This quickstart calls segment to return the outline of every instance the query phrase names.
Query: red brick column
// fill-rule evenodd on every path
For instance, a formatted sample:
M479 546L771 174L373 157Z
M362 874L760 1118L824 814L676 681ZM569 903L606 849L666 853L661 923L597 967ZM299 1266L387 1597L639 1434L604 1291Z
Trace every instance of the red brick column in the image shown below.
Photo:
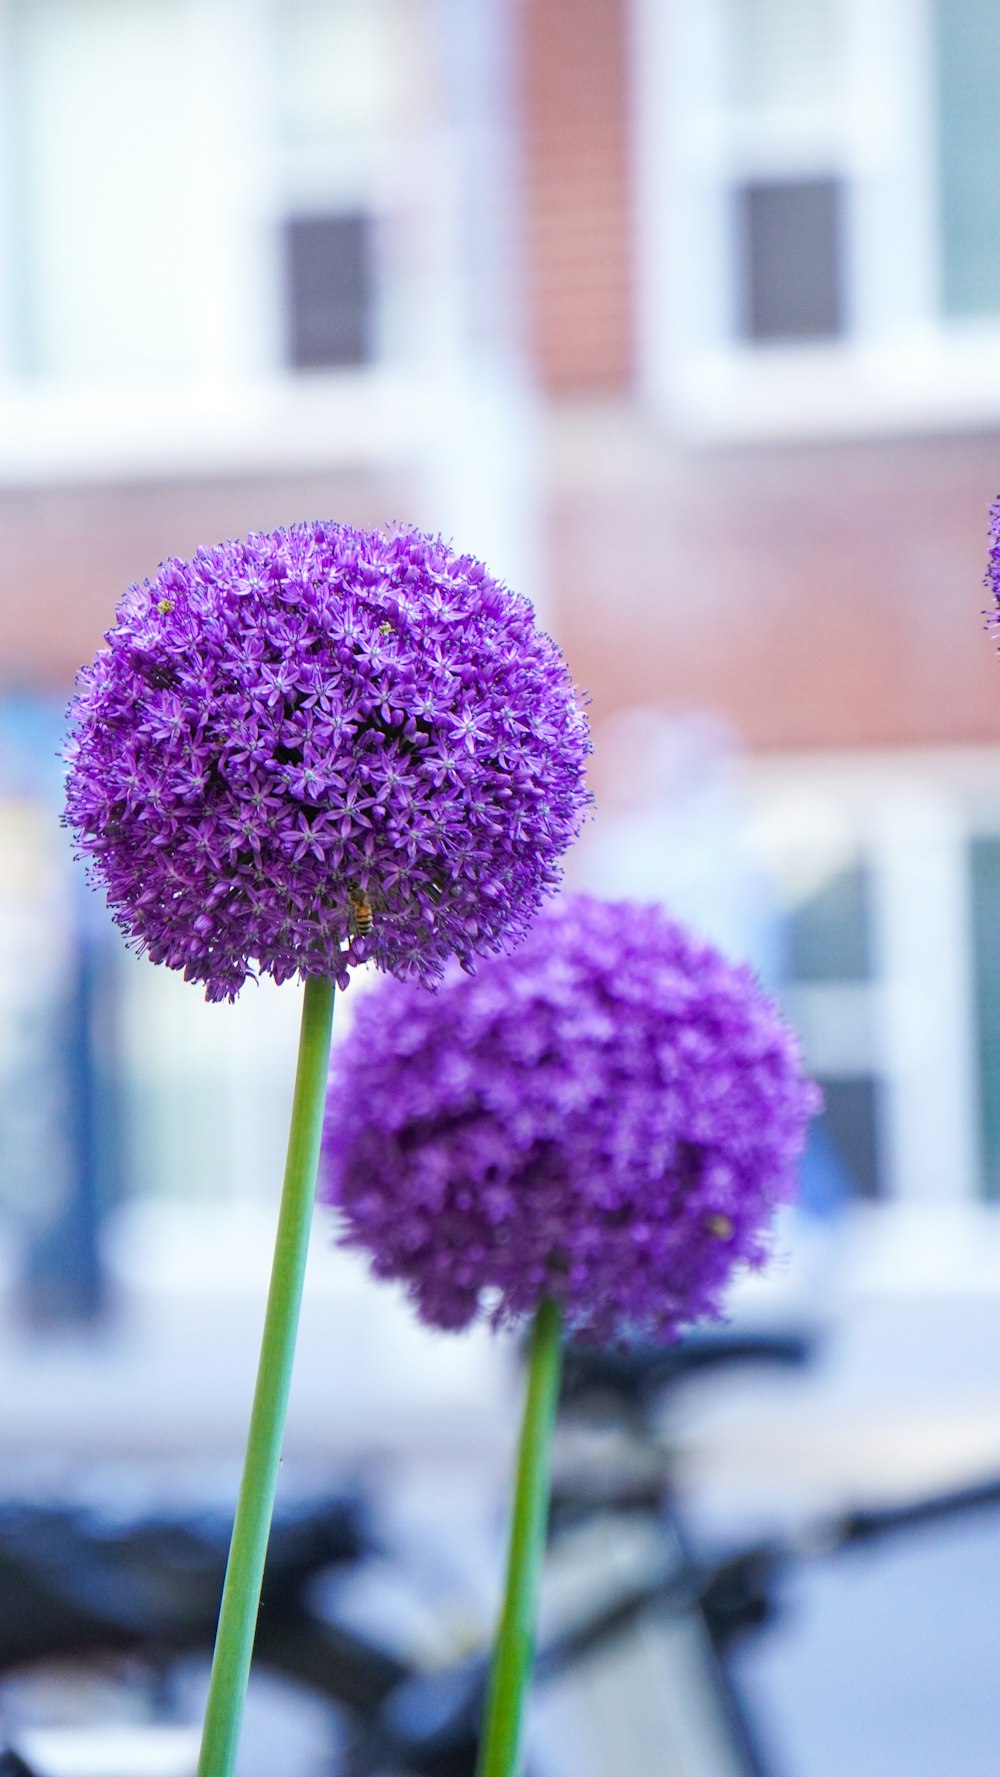
M550 392L609 390L628 386L632 365L631 265L626 20L627 0L520 0L517 17L527 310L530 344L539 381Z

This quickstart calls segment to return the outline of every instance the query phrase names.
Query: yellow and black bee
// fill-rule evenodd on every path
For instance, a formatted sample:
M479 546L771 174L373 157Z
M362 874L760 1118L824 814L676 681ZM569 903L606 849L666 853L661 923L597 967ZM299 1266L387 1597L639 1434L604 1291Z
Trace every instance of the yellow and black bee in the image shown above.
M350 889L349 894L352 911L352 922L357 935L363 938L371 937L374 927L374 913L366 892L360 890Z

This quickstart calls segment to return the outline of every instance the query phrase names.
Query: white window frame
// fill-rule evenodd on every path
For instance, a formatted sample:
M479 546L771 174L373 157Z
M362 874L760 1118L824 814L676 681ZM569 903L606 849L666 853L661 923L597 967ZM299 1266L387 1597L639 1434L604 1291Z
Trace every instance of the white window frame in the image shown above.
M995 748L833 754L748 761L745 792L755 813L757 841L780 881L825 852L864 864L870 886L872 974L864 983L796 983L786 1007L802 1033L810 1066L832 1077L873 1073L880 1083L879 1140L885 1204L940 1210L958 1205L998 1210L982 1198L979 1072L971 918L970 840L1000 832L1000 752Z
M638 268L637 319L641 389L651 407L682 432L709 443L945 429L994 424L1000 417L1000 322L953 320L941 315L937 240L936 133L933 82L931 0L843 0L848 34L848 103L835 117L812 113L743 116L721 103L725 0L631 0ZM764 344L737 339L731 306L736 285L728 204L733 184L754 175L805 176L839 172L849 177L845 220L847 275L845 333L835 341Z
M198 224L203 250L196 369L184 382L147 381L113 388L26 377L0 356L0 485L82 479L347 468L393 473L426 455L427 427L436 403L428 381L458 385L463 378L460 296L463 268L455 182L444 176L451 141L449 117L436 115L400 152L384 141L348 157L280 144L275 127L262 131L259 119L275 117L269 59L278 0L178 0L195 37L196 108L206 145ZM375 325L377 355L367 366L310 370L284 366L279 224L286 213L330 212L338 207L367 210L374 218L376 235L389 236L394 217L419 210L425 238L434 241L434 280L426 279L405 339L389 263ZM0 230L5 229L14 184L10 148L0 130ZM0 0L0 96L11 67L5 39L9 5ZM0 342L14 333L4 303L11 286L0 276Z

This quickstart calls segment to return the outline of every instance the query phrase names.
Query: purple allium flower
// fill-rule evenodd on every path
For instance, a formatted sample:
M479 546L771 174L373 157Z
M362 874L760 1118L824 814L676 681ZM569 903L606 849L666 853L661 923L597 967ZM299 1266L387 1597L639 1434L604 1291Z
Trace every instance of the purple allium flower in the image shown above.
M546 1295L563 1302L570 1329L605 1340L642 1335L671 1340L687 1322L718 1313L722 1289L737 1262L763 1264L774 1209L790 1198L808 1119L819 1109L819 1090L802 1075L796 1039L747 968L734 966L653 907L567 896L543 912L515 954L488 962L473 979L451 974L434 997L388 982L363 997L349 1038L334 1053L324 1149L324 1197L341 1212L343 1244L368 1250L375 1275L404 1281L424 1321L458 1330L482 1313L499 1325L532 1312Z
M66 821L134 947L205 985L208 999L233 998L255 968L280 980L299 974L329 975L345 986L349 965L370 959L389 972L433 983L451 956L466 964L519 938L560 876L560 859L583 819L587 730L561 652L535 624L530 603L493 579L481 564L412 529L382 534L316 521L223 544L162 565L155 579L129 589L95 662L81 673L72 710Z
M991 505L990 514L988 564L984 579L984 583L993 596L997 607L989 616L990 625L1000 626L1000 497Z

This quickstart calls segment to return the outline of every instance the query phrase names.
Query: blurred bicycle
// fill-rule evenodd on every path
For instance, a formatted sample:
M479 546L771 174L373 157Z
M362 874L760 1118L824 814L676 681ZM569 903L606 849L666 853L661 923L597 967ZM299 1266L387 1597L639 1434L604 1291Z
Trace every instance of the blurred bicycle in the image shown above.
M568 1355L561 1415L563 1451L553 1496L547 1599L539 1634L536 1695L542 1702L568 1684L606 1698L608 1739L618 1747L616 1777L635 1768L656 1777L775 1777L757 1733L754 1709L737 1677L739 1650L779 1614L790 1580L809 1563L1000 1504L1000 1480L886 1508L844 1513L783 1537L755 1541L723 1556L701 1550L685 1529L667 1410L680 1387L739 1364L802 1365L811 1353L800 1337L742 1337L724 1333L693 1338L670 1350ZM98 1674L143 1696L147 1720L163 1724L184 1719L189 1699L180 1678L211 1650L230 1528L224 1513L161 1513L130 1518L21 1502L0 1507L0 1723L6 1685L30 1672ZM341 1580L399 1564L374 1531L370 1499L357 1489L284 1510L275 1521L257 1639L257 1673L276 1675L329 1712L329 1738L321 1769L343 1777L472 1777L487 1667L484 1646L429 1670L391 1619L376 1633L351 1618ZM26 1757L27 1736L12 1736L0 1777L62 1777ZM533 1777L563 1776L543 1733L531 1752Z

